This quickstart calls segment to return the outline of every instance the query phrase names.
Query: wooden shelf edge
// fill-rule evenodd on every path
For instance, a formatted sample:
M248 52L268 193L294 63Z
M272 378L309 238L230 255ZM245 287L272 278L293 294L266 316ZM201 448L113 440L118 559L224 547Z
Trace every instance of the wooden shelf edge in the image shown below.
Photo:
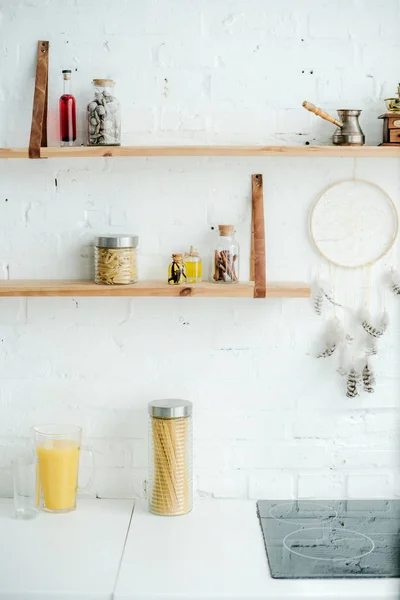
M91 281L81 280L6 280L0 282L0 297L14 296L19 297L47 296L60 297L147 297L151 296L158 297L189 297L254 298L254 282L247 282L229 285L217 284L206 282L184 286L172 286L160 281L141 281L136 284L128 286L109 286L97 285ZM310 296L310 288L304 283L272 283L267 285L266 297L275 298L306 298Z
M87 147L83 146L71 147L48 147L39 149L41 158L90 158L113 157L204 157L254 156L277 156L300 157L314 156L325 157L369 157L382 158L395 157L400 158L400 147L382 146L343 147L335 146L211 146L133 146ZM0 148L0 159L30 158L28 148Z

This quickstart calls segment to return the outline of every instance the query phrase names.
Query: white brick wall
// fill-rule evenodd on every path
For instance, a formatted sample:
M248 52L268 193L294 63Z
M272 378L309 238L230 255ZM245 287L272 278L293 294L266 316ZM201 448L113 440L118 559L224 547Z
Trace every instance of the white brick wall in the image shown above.
M45 421L79 422L96 452L98 470L93 493L102 496L142 496L147 458L147 401L159 397L185 397L195 402L195 447L196 481L199 493L213 497L251 498L392 496L400 494L397 433L399 428L399 308L391 298L392 327L383 341L377 365L378 393L348 400L329 366L311 357L321 325L305 300L135 299L0 299L0 494L11 495L9 463L26 439L30 425ZM398 80L397 24L400 18L399 0L378 3L371 0L339 0L331 5L315 0L276 2L269 0L167 1L127 2L22 0L3 3L0 8L0 146L26 146L29 136L37 37L51 40L49 124L50 143L57 143L57 100L61 92L61 68L73 68L73 86L79 109L79 141L83 140L85 104L91 96L90 82L93 77L112 76L117 80L116 92L123 106L124 144L222 143L281 144L328 143L334 128L300 108L305 98L333 111L340 106L363 107L362 123L369 145L380 142L383 98L393 94ZM242 278L248 278L250 211L250 174L264 173L267 231L268 276L272 279L309 281L321 264L307 237L306 220L316 195L331 182L348 177L365 177L384 187L399 206L400 172L397 159L262 159L241 158L0 161L0 278L75 278L92 276L92 237L103 231L132 231L140 236L140 277L165 278L169 254L196 242L206 257L214 225L225 220L235 223L242 250Z

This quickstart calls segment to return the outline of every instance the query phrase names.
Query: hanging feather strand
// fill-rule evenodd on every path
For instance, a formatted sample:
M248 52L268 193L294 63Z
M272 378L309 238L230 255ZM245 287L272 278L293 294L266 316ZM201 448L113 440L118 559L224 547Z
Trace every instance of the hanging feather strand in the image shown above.
M367 362L364 367L362 373L363 386L364 390L365 391L369 393L374 393L375 389L374 388L376 381L373 373L369 366L368 362Z
M400 276L399 272L395 269L392 269L391 274L391 288L392 292L396 295L400 295Z
M312 288L312 301L314 309L317 314L321 316L323 312L324 306L324 301L326 300L332 305L339 307L343 306L335 301L333 295L332 290L328 282L323 280L318 279L314 281Z
M349 372L350 354L349 349L347 343L342 342L340 346L339 353L339 365L337 371L339 375L343 377L347 376Z
M337 347L337 343L333 343L329 346L325 349L325 350L318 354L317 353L317 358L326 358L331 356L335 351Z
M311 297L314 309L316 313L320 316L322 315L324 299L324 295L317 281L314 283L312 287L312 293Z
M347 382L347 387L346 396L350 398L354 398L358 396L359 395L358 388L358 383L360 379L359 375L357 373L354 368L351 368L351 369L348 375Z
M366 340L365 355L368 356L374 356L378 354L378 348L377 343L375 339L369 336L367 337L370 338Z
M330 357L334 353L343 337L343 330L340 322L338 318L333 318L328 324L325 340L325 349L317 354L317 358L325 358Z
M327 283L321 282L321 289L324 296L328 301L331 304L338 307L342 307L342 305L338 303L334 300L333 294L331 289Z
M382 316L380 323L380 325L376 327L371 323L369 311L364 310L361 316L361 322L362 326L367 333L371 336L375 338L380 338L384 334L387 329L389 322L388 313L385 311Z

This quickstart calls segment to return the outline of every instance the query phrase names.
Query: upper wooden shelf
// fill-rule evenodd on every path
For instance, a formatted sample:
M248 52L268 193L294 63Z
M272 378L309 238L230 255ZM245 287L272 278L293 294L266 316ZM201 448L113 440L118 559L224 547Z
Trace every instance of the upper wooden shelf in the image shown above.
M171 285L161 281L141 281L132 285L109 286L96 284L92 281L80 280L4 280L0 282L0 296L71 296L75 297L84 296L137 297L141 296L180 297L190 296L207 297L243 297L254 298L254 282L247 282L228 285L205 282L192 285L181 286ZM303 283L268 283L265 297L286 298L306 298L310 296L310 287Z
M309 156L330 157L376 157L383 158L394 157L400 158L400 146L395 147L387 146L293 146L119 146L97 147L78 146L74 147L41 147L40 152L40 158L51 158L70 157L76 158L105 157L158 157L165 156L187 157L206 156L210 157L223 156L278 156L301 157ZM28 158L28 148L0 148L0 158Z

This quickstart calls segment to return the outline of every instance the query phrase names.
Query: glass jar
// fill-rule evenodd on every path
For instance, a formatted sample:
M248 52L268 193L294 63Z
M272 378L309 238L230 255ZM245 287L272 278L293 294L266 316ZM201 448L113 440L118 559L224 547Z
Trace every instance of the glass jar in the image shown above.
M159 400L148 403L149 418L149 476L147 489L150 512L158 515L171 516L184 515L192 510L193 500L192 443L192 402L184 400Z
M190 283L197 283L202 281L202 260L198 251L195 246L190 246L189 252L184 254L184 265L185 263L187 282Z
M108 145L121 145L121 127L120 104L113 94L114 82L112 79L93 79L94 91L94 97L87 107L87 140L89 146Z
M172 262L168 268L168 284L173 285L179 285L187 283L186 269L183 259L183 255L181 253L172 254Z
M138 236L125 235L104 236L100 236L95 239L95 283L109 285L120 284L124 285L137 283L137 271L136 248L138 244Z
M212 257L212 273L213 281L217 283L237 283L239 280L239 246L234 238L234 225L218 225L219 236L215 245Z

